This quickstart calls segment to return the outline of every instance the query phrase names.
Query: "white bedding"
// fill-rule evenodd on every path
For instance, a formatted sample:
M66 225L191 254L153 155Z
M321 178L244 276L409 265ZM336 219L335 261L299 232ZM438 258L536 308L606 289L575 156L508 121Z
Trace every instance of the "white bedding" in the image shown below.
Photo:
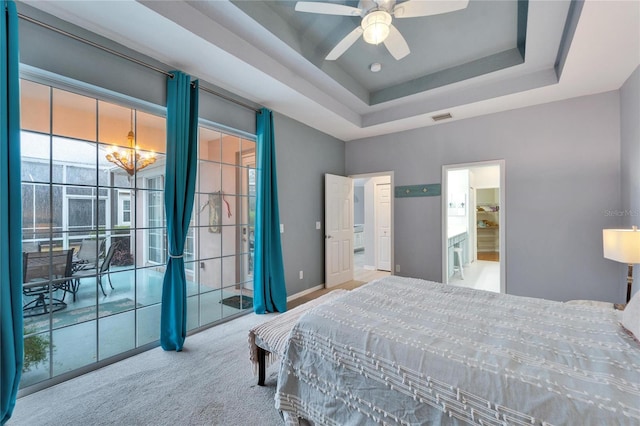
M418 424L439 424L630 425L640 425L640 345L619 325L615 310L484 292L425 281L391 276L371 283L308 311L293 328L278 377L276 406L291 418L304 417L319 425Z

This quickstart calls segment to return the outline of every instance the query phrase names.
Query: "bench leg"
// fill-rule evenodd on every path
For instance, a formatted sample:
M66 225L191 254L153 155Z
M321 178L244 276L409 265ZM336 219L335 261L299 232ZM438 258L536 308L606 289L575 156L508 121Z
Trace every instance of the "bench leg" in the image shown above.
M260 386L264 386L265 381L266 369L266 352L268 352L263 349L264 348L258 347L258 354L259 372L258 385Z

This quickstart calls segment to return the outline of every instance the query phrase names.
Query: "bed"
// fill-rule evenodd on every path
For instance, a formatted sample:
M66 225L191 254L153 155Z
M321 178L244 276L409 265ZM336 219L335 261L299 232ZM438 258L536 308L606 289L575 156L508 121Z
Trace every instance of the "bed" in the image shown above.
M302 316L291 331L279 371L275 406L284 413L287 424L296 424L299 418L309 419L314 425L427 424L540 425L640 425L640 344L619 323L618 311L608 309L493 293L451 286L422 280L391 276L373 282L313 308Z

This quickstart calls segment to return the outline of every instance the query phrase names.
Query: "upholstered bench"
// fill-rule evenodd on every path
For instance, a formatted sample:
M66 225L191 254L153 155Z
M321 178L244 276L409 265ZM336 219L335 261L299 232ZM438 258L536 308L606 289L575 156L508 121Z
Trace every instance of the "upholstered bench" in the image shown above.
M254 371L258 376L258 385L263 386L265 380L266 368L284 355L290 332L301 316L312 308L330 300L332 300L348 292L347 290L340 289L336 289L322 296L305 303L284 313L280 314L265 322L252 328L249 332L249 338L250 360L253 365Z

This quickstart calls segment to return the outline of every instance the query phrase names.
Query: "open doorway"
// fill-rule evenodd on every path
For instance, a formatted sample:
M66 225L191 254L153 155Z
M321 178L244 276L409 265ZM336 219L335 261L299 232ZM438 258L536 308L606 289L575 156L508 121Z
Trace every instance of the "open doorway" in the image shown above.
M367 281L391 274L393 262L393 185L391 172L368 174L352 176L354 184L354 248L353 252L354 260L354 279L360 281Z
M504 160L491 161L443 166L443 217L442 245L443 255L443 282L455 285L497 292L506 293L504 229L506 221L506 211L504 207L505 187Z

